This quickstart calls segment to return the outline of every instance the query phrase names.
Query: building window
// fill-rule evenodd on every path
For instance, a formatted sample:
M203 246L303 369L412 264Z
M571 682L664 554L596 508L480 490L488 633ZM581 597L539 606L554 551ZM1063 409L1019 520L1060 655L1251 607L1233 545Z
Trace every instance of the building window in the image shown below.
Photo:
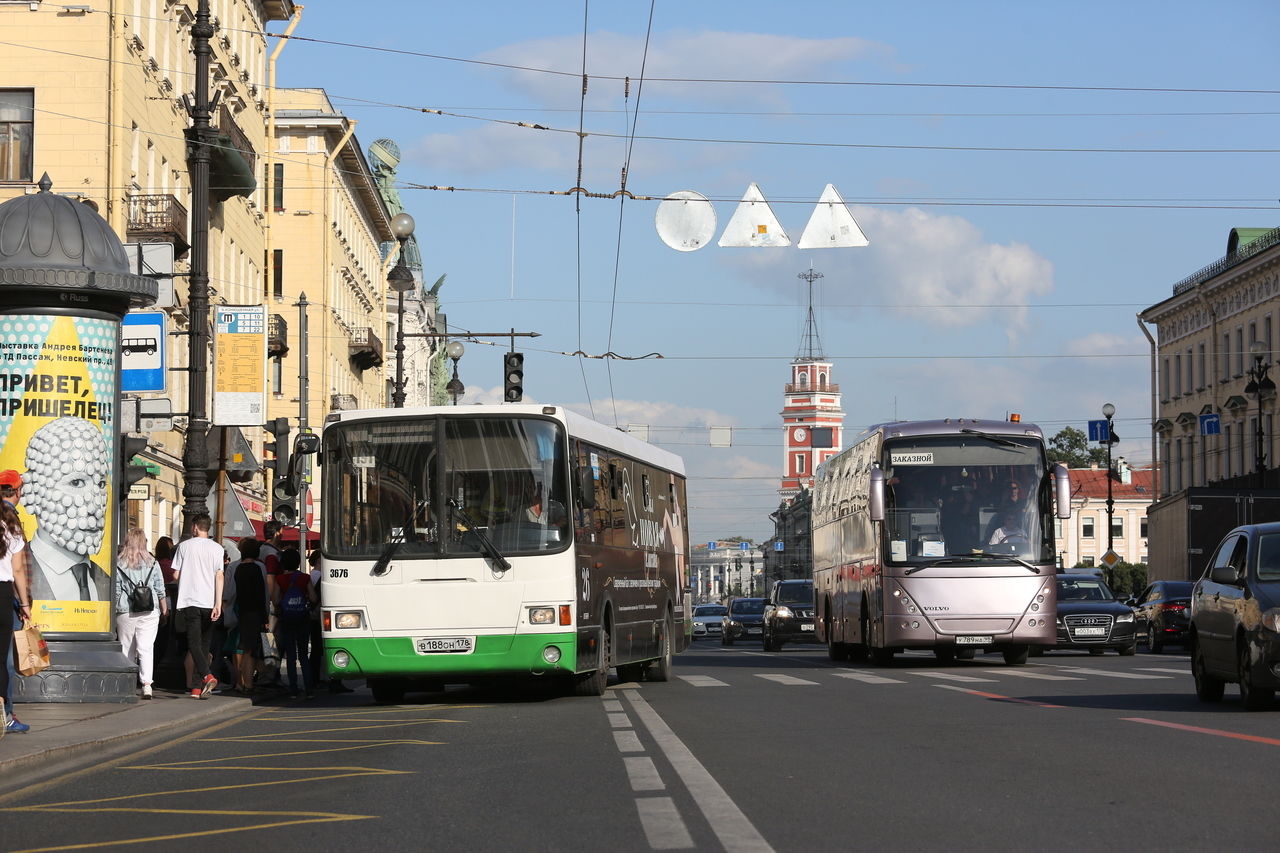
M1084 567L1093 567L1095 563L1093 556L1082 556L1080 561L1080 565Z
M1081 538L1090 539L1094 538L1094 518L1081 518Z
M284 251L276 248L273 252L273 294L276 299L283 299L284 294L283 281L283 261Z
M1185 354L1185 376L1184 393L1191 394L1194 388L1193 373L1193 351L1189 346Z
M1222 346L1221 372L1220 381L1228 381L1230 375L1230 368L1229 370L1231 348L1230 345L1230 332L1223 333Z
M1164 357L1162 364L1163 368L1161 372L1160 381L1160 394L1162 402L1170 400L1170 380L1169 376L1170 370L1170 361L1168 357Z
M1244 354L1245 350L1244 343L1244 332L1243 327L1237 327L1235 334L1236 342L1234 356L1235 354L1235 377L1240 377L1244 375Z
M1200 390L1206 387L1206 347L1204 343L1199 343L1198 348L1197 370L1198 378L1197 389Z
M1174 358L1173 389L1174 398L1182 394L1182 358L1181 354L1177 354Z
M1140 538L1148 538L1148 520L1146 517L1142 517L1139 521L1140 527Z
M795 454L795 470L798 475L803 475L805 472L805 458L803 454Z
M1124 519L1123 515L1113 515L1111 522L1111 535L1112 539L1124 539Z
M284 189L283 185L285 164L281 163L273 163L273 173L272 204L275 211L284 211Z
M0 181L29 182L33 180L33 123L34 89L0 89Z

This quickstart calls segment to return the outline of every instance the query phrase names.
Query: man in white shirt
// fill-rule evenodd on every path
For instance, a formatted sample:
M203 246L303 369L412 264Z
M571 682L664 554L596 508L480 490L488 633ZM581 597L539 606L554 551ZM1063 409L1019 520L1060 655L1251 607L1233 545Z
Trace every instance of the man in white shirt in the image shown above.
M209 644L213 623L221 615L224 579L225 549L218 543L210 539L211 517L202 513L192 520L193 537L182 542L177 546L172 565L174 576L178 584L177 609L184 622L188 646L194 671L199 685L191 689L192 698L205 699L217 685L217 680L210 672Z

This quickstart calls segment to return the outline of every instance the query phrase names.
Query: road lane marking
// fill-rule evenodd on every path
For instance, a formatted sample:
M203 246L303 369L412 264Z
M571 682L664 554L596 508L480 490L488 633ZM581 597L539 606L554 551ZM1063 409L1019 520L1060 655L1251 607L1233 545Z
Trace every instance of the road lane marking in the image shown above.
M1190 675L1191 673L1190 665L1184 669L1164 668L1139 668L1141 671L1148 672L1171 673L1181 675Z
M623 759L633 792L665 790L665 786L651 758L647 756L623 757Z
M633 752L644 752L643 746L640 743L637 735L634 730L613 731L615 742L619 751L624 753Z
M949 684L936 684L935 687L951 690L993 700L1052 709L1060 709L1066 706L1046 703L1012 697Z
M902 684L907 682L900 680L886 677L864 672L839 671L832 674L838 677L855 680L870 684Z
M1280 746L1280 739L1259 736L1175 723L1145 718L1121 718L1123 720L1196 733L1266 744Z
M1126 679L1140 679L1145 680L1162 679L1166 679L1170 676L1162 675L1151 675L1132 672L1125 672L1077 667L1059 666L1063 671L1078 673Z
M632 703L633 709L688 790L723 847L734 853L773 853L773 849L715 779L639 693L628 693L627 698Z
M725 687L729 686L727 683L713 677L698 675L679 675L680 678L692 686L697 687Z
M689 849L694 847L693 841L672 799L667 797L648 797L636 799L636 804L642 826L651 848L658 850Z
M1014 667L997 670L984 670L984 672L995 675L1010 675L1019 677L1044 680L1063 681L1071 680L1078 681L1083 679L1072 676L1055 675L1029 671Z
M756 677L786 685L807 685L818 686L818 682L813 681L783 674L766 674L756 673Z
M623 712L624 710L623 706L620 700L615 698L607 698L603 700L603 706L606 712Z
M611 727L615 729L627 729L631 728L631 723L628 717L625 713L608 713L607 716L609 720Z
M925 678L971 683L995 683L994 679L982 678L938 671L926 671L906 670L907 674Z

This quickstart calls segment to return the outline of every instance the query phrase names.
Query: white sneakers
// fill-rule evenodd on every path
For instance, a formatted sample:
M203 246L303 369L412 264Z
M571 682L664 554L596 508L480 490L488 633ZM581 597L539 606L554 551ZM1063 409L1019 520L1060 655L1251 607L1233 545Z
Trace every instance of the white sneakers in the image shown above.
M141 698L144 700L150 700L153 698L153 694L151 685L145 685L142 687Z

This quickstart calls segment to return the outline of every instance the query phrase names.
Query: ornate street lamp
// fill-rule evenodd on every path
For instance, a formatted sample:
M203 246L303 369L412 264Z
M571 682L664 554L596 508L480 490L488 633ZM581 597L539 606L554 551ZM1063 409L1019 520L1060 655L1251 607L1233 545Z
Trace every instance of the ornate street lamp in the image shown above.
M1264 400L1269 402L1275 395L1276 385L1268 376L1269 366L1267 362L1268 352L1267 345L1260 341L1255 341L1249 346L1254 365L1246 373L1251 378L1245 389L1245 393L1254 395L1257 403L1257 416L1255 436L1255 469L1257 477L1257 486L1261 489L1264 485L1266 454L1264 446L1265 434L1263 423L1263 408Z
M1113 418L1116 411L1114 405L1108 402L1103 405L1102 412L1107 423L1107 434L1106 438L1107 452L1107 492L1106 509L1108 521L1108 553L1113 550L1114 529L1113 524L1114 505L1112 479L1112 447L1114 435L1113 430Z
M465 391L465 387L458 375L458 362L465 352L465 347L461 342L454 340L445 345L445 353L452 361L452 377L445 387L446 392L451 396L454 406L458 405L458 401Z
M396 368L392 396L392 405L396 408L403 408L405 399L403 367L404 341L404 293L414 287L414 275L405 262L405 243L413 235L415 224L413 217L403 212L396 215L391 222L391 230L399 245L397 260L395 265L388 274L387 281L389 288L397 293L397 331L395 349Z

